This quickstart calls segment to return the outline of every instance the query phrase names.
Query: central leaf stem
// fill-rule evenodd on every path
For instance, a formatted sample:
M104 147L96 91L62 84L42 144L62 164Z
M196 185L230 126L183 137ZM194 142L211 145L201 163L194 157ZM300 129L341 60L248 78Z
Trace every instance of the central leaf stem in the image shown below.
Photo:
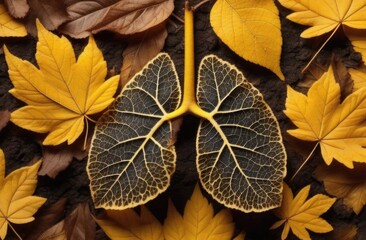
M195 94L195 68L194 45L194 25L193 10L190 5L188 0L185 1L184 32L184 81L183 98L182 103L180 107L174 111L165 116L165 120L170 120L181 116L187 113L191 113L199 117L207 119L210 118L210 114L201 109L197 104Z

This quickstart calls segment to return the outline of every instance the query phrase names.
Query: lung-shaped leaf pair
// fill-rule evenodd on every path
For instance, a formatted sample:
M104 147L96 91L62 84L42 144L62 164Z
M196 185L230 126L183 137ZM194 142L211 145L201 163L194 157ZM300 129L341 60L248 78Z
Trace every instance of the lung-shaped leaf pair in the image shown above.
M278 124L272 112L257 89L252 86L238 69L214 56L210 55L203 59L200 66L196 95L198 107L205 117L200 123L197 139L197 167L202 185L215 199L226 206L244 211L263 211L279 206L281 202L282 182L285 172L286 156ZM87 169L89 174L91 191L95 206L110 209L125 209L145 203L167 189L175 167L176 155L174 147L175 131L174 121L168 120L180 106L182 94L174 65L168 54L162 53L148 63L125 87L113 105L98 121L92 142Z

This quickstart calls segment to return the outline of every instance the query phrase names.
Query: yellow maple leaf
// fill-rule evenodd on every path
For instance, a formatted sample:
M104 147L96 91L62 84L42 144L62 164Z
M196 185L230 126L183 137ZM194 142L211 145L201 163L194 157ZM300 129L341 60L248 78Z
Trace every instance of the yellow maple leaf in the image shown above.
M167 217L164 222L163 227L160 223L143 205L141 208L140 215L136 213L133 209L128 209L120 211L112 210L106 211L106 217L102 219L96 219L97 222L109 237L113 239L125 239L129 238L133 239L156 240L160 239L171 240L189 240L193 239L218 240L227 240L232 239L235 227L229 210L225 209L214 215L213 207L209 204L207 199L202 194L197 184L192 196L185 208L183 218L178 212L170 201L169 203ZM240 233L235 239L244 239L244 233Z
M361 88L362 88L366 87L366 66L364 65L363 64L360 68L356 69L349 69L349 74L350 74L354 84L353 87L353 91L355 91ZM366 41L365 42L366 44Z
M286 108L285 113L298 128L293 130L288 130L289 134L302 140L309 141L316 141L320 145L323 158L328 165L332 162L333 158L350 168L353 168L353 161L362 162L366 162L366 133L365 114L364 110L366 107L366 88L363 88L347 96L341 104L340 101L340 85L336 83L332 67L330 66L327 72L317 81L312 86L309 90L307 96L294 90L290 87L287 88Z
M26 27L22 24L13 19L8 13L4 5L0 3L0 36L3 37L22 37L27 35Z
M41 164L41 160L29 167L23 167L12 172L5 178L5 159L2 151L0 148L0 221L0 239L5 239L7 233L8 225L13 229L10 223L18 224L22 224L30 222L34 220L33 214L45 203L46 199L38 196L32 196L35 190L37 183L37 172Z
M240 56L249 61L267 68L272 71L282 80L284 79L280 66L280 61L282 42L281 27L278 12L273 0L248 0L244 1L240 0L218 0L213 7L210 14L210 21L214 31L220 38L227 45Z
M297 23L312 26L301 33L301 37L305 38L309 38L321 35L328 32L334 31L342 25L357 29L366 29L366 1L344 0L333 0L335 1L323 0L314 1L306 0L278 0L285 7L295 11L286 17L289 19Z
M28 104L28 105L17 110L11 114L11 121L23 128L40 133L49 133L42 144L49 145L57 145L66 141L70 145L80 136L89 115L97 113L103 110L114 100L113 96L118 86L119 77L115 76L106 81L107 67L102 54L91 36L87 45L76 61L74 52L70 42L64 37L60 38L47 30L37 21L38 37L36 57L39 69L29 62L18 58L10 53L8 49L4 47L6 60L9 68L9 75L14 87L9 93Z
M345 205L353 209L356 214L359 214L366 203L366 172L365 166L361 165L356 165L355 169L344 169L344 167L339 165L333 164L329 166L322 165L318 166L315 173L316 178L324 183L324 187L327 193L338 198L342 198Z
M306 201L309 194L310 185L303 188L294 198L291 190L288 185L284 184L283 197L283 201L281 207L274 210L274 212L281 220L274 223L271 227L271 229L275 229L285 224L282 232L281 239L286 239L290 230L300 239L311 239L307 229L317 233L325 233L333 230L331 225L319 216L324 213L333 205L337 198L331 198L322 194L318 194L314 196Z

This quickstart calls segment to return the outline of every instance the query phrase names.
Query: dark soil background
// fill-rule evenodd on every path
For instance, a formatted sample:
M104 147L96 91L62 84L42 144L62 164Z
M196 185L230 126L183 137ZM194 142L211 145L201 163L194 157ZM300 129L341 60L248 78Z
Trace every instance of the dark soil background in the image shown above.
M284 19L289 12L278 4L282 24L283 44L281 63L282 70L286 78L285 82L280 80L270 71L248 62L239 57L220 41L211 28L209 20L209 13L215 1L211 1L198 9L195 14L195 44L196 68L204 56L208 54L214 54L236 65L246 76L262 93L265 99L272 109L280 124L288 155L288 175L286 182L301 164L304 158L293 146L295 140L286 136L286 130L293 127L290 122L283 113L286 95L286 84L296 87L297 83L301 80L301 70L328 36L324 36L317 39L305 40L299 37L304 27ZM186 201L189 197L198 179L195 164L195 140L199 119L193 116L185 116L183 122L176 145L178 158L176 171L168 191L147 205L161 221L165 217L168 197L172 198L179 211L183 210ZM40 176L36 194L48 199L46 206L54 203L61 198L67 198L67 202L64 215L68 215L78 203L88 202L93 213L98 213L93 207L88 185L89 181L85 170L86 158L82 161L74 160L71 165L54 179ZM25 130L10 123L0 133L0 148L4 151L6 158L6 169L7 173L42 157L42 151L37 139L41 139L39 135ZM268 230L276 219L270 212L258 214L246 214L236 211L232 211L239 230L244 229L247 234L247 239L280 239L282 228L275 230ZM123 50L126 46L125 38L109 32L103 32L95 36L98 46L102 49L104 56L108 63L109 70L115 69L117 74L121 66ZM170 54L175 64L181 80L183 80L183 60L184 56L183 25L172 16L167 23L169 33L164 50ZM360 54L354 53L348 40L340 32L327 45L319 56L317 61L324 61L334 54L339 57L347 67L355 67L361 62ZM357 239L364 239L366 235L366 213L364 210L357 216L339 200L323 217L334 226L344 223L353 223L359 228ZM317 166L323 162L318 149L309 162L290 185L294 192L311 183L311 194L325 193L322 184L313 178L313 172ZM8 93L12 86L7 73L7 66L3 53L0 57L0 110L6 110L12 111L24 105ZM12 53L19 57L35 62L36 40L31 36L24 38L0 38L1 44L6 44ZM176 0L174 13L183 18L183 0ZM77 55L86 44L86 40L72 40ZM302 150L309 153L313 145L300 143ZM329 235L311 234L314 239L327 239ZM97 232L97 239L108 239L100 229ZM218 210L223 207L206 195ZM9 229L8 239L16 239ZM18 231L22 235L22 227L17 226ZM200 1L194 0L192 5ZM289 239L296 239L292 235Z

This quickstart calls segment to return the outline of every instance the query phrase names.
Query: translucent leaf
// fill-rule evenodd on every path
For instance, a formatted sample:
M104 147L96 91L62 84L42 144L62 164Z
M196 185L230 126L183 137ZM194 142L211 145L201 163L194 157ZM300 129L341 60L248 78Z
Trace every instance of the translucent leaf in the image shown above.
M166 190L170 182L170 176L175 168L176 153L174 147L174 123L166 120L167 114L177 109L181 100L181 92L177 75L173 63L167 54L160 54L149 62L140 73L130 80L116 100L114 104L98 121L92 142L87 169L91 181L90 185L93 199L96 207L102 207L108 209L124 209L142 204L154 198L160 193Z
M200 178L204 188L218 201L228 207L238 209L247 212L252 211L261 212L281 205L282 180L286 173L286 156L278 123L270 109L257 89L252 86L238 69L212 55L204 58L199 68L197 94L198 105L212 116L200 123L197 142L197 165Z

